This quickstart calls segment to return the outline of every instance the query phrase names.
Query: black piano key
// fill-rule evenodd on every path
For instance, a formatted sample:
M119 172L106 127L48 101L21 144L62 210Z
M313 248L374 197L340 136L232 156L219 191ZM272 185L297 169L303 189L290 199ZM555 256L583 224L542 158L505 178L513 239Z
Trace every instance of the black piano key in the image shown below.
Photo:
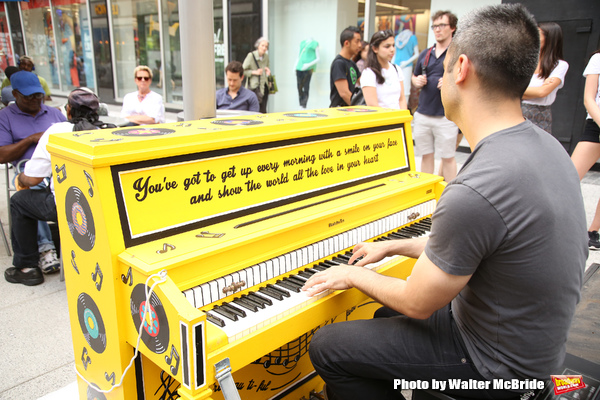
M278 280L276 283L276 285L295 292L298 293L301 291L297 286L283 280Z
M301 287L305 285L306 280L304 280L296 276L291 276L287 278L288 280L301 286Z
M321 272L315 268L313 268L309 267L304 270L313 274L315 274L319 272Z
M298 273L298 275L307 279L310 279L314 274L315 273L307 270L303 270Z
M407 227L403 228L403 231L408 233L413 234L417 236L423 235L425 232L416 228L412 227Z
M273 302L268 298L255 292L251 292L247 295L251 298L253 299L257 299L255 301L263 303L265 305L269 305L269 306L273 305Z
M276 287L275 286L271 284L267 284L266 287L270 289L274 290L278 292L285 297L290 297L290 295L288 291L284 289Z
M337 256L333 258L330 260L338 263L341 264L348 264L349 256L348 258L344 258Z
M206 312L207 320L215 324L220 327L224 327L225 325L225 321L218 317L211 314L212 313Z
M400 232L389 233L388 237L395 239L409 239L413 237L410 235L404 234Z
M319 264L325 267L326 268L328 268L332 266L336 266L341 264L341 263L331 260L326 260Z
M281 281L287 282L286 283L295 287L299 289L303 287L304 286L304 282L299 282L295 280L291 280L288 276Z
M266 287L262 287L258 289L258 292L265 295L273 298L277 300L282 301L283 299L283 295L278 292Z
M221 306L217 306L219 305L213 307L212 312L215 312L233 321L237 321L238 320L238 316L236 314L229 311Z
M230 303L223 303L222 306L223 307L229 311L239 316L240 317L246 317L246 312L243 310L235 306Z
M322 263L318 264L315 264L311 267L314 269L320 271L324 271L328 269L328 266L326 266Z
M251 296L255 293L252 292L247 295L242 295L241 298L251 303L262 309L264 309L267 304L268 306L268 303L262 300L264 300L261 295L261 297L260 298L256 298L259 296Z
M247 309L253 312L258 312L258 306L250 302L245 299L237 298L236 298L231 302L239 306Z

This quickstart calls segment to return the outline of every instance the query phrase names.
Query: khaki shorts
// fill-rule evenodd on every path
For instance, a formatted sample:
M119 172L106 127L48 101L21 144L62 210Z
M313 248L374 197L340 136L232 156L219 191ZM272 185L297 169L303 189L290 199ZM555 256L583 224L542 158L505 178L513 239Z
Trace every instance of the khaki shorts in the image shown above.
M444 116L429 116L415 112L414 116L413 133L413 137L415 144L415 154L420 156L433 153L442 158L452 158L455 156L458 127Z

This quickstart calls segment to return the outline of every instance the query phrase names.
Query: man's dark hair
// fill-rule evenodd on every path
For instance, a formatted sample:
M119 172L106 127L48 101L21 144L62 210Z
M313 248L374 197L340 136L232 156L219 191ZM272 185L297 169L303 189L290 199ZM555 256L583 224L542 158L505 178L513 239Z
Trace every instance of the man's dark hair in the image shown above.
M443 17L443 16L447 16L449 21L450 28L454 30L453 35L453 37L456 32L456 31L458 20L457 16L450 11L446 10L447 11L438 11L433 15L431 19L432 23L436 20Z
M231 61L226 67L225 71L227 72L238 73L242 78L244 73L244 69L242 63L238 61Z
M343 48L346 41L350 41L354 38L354 34L356 33L361 34L361 32L359 28L355 26L349 26L343 30L340 36L340 43L342 48Z
M462 18L455 35L448 49L446 67L448 72L452 72L453 67L461 54L466 55L475 67L475 73L484 90L491 96L498 95L511 98L521 98L528 85L537 65L540 42L538 28L534 18L525 7L517 3L485 7L474 11Z
M4 70L5 74L6 78L8 78L10 81L10 76L15 73L19 71L19 68L15 66L9 66Z

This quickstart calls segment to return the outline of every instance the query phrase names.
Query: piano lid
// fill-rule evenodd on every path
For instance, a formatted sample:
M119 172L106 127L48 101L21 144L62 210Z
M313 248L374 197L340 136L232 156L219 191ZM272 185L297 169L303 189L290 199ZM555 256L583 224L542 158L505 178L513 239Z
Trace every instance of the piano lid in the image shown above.
M113 184L126 247L210 225L262 210L289 204L312 197L337 191L412 169L412 141L404 123L411 120L409 112L365 107L319 110L315 112L281 113L229 119L217 119L88 132L75 132L53 135L50 139L50 151L65 157L72 157L95 168L110 162Z

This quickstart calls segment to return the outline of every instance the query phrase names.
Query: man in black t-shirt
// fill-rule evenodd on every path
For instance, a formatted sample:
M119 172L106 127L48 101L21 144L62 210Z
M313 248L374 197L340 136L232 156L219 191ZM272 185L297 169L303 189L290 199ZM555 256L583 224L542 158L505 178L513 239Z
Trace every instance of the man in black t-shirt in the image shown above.
M351 26L343 30L340 36L340 42L342 47L340 52L332 62L330 72L330 86L331 90L330 95L330 107L346 106L350 105L351 97L360 77L359 69L352 59L361 49L361 37L360 30L356 27Z

